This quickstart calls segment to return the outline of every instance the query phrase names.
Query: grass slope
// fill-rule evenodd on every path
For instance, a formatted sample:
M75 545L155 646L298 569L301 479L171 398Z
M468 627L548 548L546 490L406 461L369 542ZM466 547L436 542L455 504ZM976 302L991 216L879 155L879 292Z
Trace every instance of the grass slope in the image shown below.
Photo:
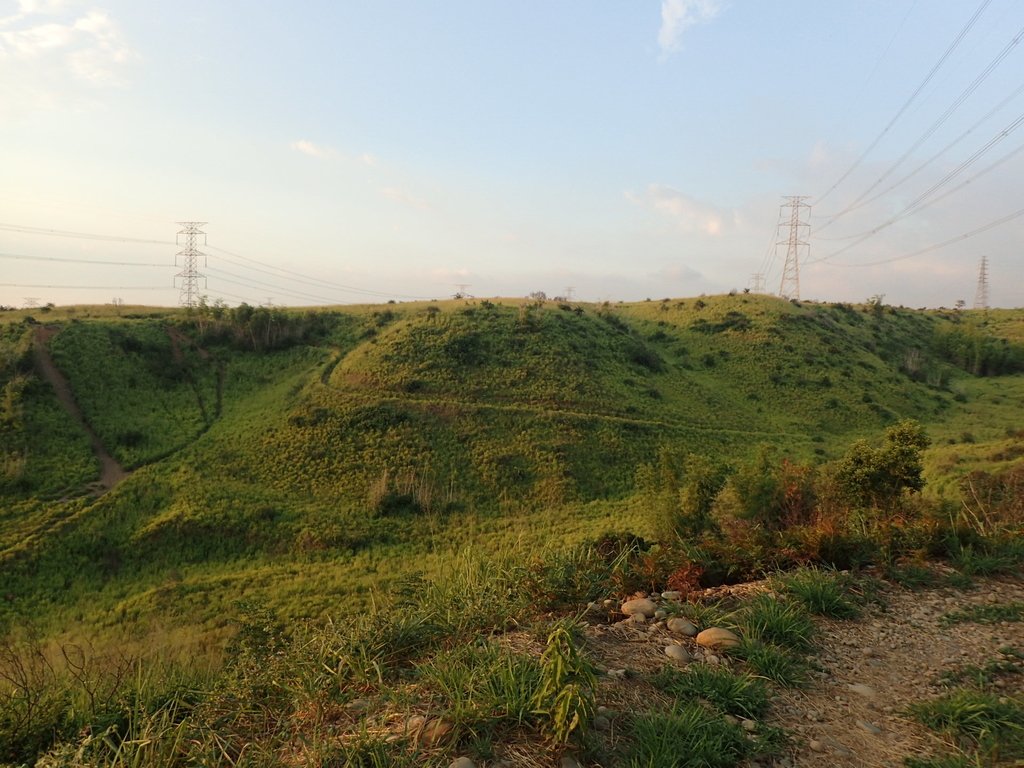
M898 418L917 417L939 438L929 471L939 489L942 477L992 465L1001 450L1010 466L1021 456L1007 430L1020 415L1024 388L1020 375L980 379L958 369L934 340L967 326L962 316L889 308L791 303L763 296L739 295L621 305L575 306L494 300L363 307L321 313L315 334L276 349L249 350L288 319L266 313L241 325L177 315L64 316L51 348L91 426L134 474L102 499L47 500L46 493L92 479L96 468L81 431L59 423L62 413L41 384L24 388L26 419L36 413L24 477L31 480L3 486L4 512L0 517L0 624L16 625L30 615L49 631L101 633L119 626L198 625L200 633L221 631L231 599L259 596L290 617L316 615L344 597L366 602L368 592L416 571L430 571L461 547L534 549L591 538L606 529L653 532L649 511L634 502L634 472L668 445L736 465L767 442L800 460L836 458L853 438L875 435ZM1011 314L992 322L990 332L1012 341L1019 325ZM955 463L947 453L969 425L973 441ZM13 315L5 330L16 348L25 328ZM6 383L32 373L16 366L5 370ZM9 456L17 440L0 433Z

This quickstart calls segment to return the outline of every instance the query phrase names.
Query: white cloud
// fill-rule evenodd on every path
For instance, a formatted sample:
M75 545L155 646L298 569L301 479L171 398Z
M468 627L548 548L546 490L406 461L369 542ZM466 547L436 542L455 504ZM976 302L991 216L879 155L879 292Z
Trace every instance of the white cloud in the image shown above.
M0 95L6 109L14 111L20 106L35 108L56 104L74 104L85 94L76 91L76 84L84 84L94 89L123 85L127 82L128 66L139 55L125 40L119 27L104 10L92 9L83 13L72 10L72 4L61 0L20 0L17 13L0 19Z
M661 24L658 35L658 41L663 53L668 53L679 49L683 33L694 25L709 21L718 15L722 7L721 0L662 0L661 9Z
M652 184L641 194L627 193L627 198L636 203L647 207L673 219L686 232L699 232L711 236L717 236L723 233L727 219L734 217L708 204L698 201L668 186L656 184Z
M308 140L303 139L290 143L292 149L308 156L318 158L332 158L337 156L338 152L334 148L316 144Z

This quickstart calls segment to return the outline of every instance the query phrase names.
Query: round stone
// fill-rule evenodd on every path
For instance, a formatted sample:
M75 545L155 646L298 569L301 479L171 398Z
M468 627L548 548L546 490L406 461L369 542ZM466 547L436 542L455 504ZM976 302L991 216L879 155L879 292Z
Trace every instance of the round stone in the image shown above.
M624 614L630 616L640 614L647 618L653 618L657 609L656 604L651 600L644 598L625 601L622 605L620 610Z
M690 661L690 653L682 646L673 644L665 647L664 652L667 657L676 662L685 664Z
M698 633L697 627L693 623L686 619L677 617L668 620L666 627L671 633L688 637L695 637Z
M714 627L703 630L696 635L696 642L703 647L711 649L722 649L736 646L740 644L740 638L734 633L727 629L719 627Z

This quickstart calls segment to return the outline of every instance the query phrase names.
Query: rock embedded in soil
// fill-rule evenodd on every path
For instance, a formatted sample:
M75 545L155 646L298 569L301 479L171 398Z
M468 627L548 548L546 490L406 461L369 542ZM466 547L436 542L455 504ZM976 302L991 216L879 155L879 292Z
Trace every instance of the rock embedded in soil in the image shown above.
M625 601L622 605L620 610L624 614L630 616L641 615L646 618L653 618L657 609L656 604L651 600L644 598Z
M734 633L727 629L719 627L714 627L703 630L696 635L696 642L703 647L715 650L725 648L733 647L740 644L740 638Z
M676 662L685 664L690 661L691 657L688 651L683 647L679 645L669 645L664 648L664 652L667 657Z
M666 591L661 593L661 597L666 600L676 601L680 600L682 596L681 592L677 591Z
M668 631L672 633L689 637L695 637L698 633L697 627L693 623L686 619L677 617L669 620L666 625Z
M857 720L857 725L862 729L873 735L878 735L882 733L881 729L877 726L869 722L861 720Z
M451 724L442 719L434 719L425 724L420 735L425 746L434 746L440 743L452 730Z
M469 758L465 756L460 756L451 762L449 768L476 768L475 763Z

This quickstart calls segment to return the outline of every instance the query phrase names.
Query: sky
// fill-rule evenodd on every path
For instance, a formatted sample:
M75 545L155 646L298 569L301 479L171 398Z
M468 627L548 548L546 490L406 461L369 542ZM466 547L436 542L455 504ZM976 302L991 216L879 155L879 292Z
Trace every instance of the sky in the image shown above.
M874 296L904 306L974 306L982 257L986 258L991 306L1024 306L1024 79L1024 5L1016 0L626 0L494 1L208 0L0 0L0 305L81 303L178 304L180 295L179 221L206 222L201 292L211 300L294 306L448 297L459 291L475 296L524 296L535 291L593 301L697 296L751 288L793 295L792 281L783 286L790 234L787 196L806 196L797 259L801 299L860 302Z

